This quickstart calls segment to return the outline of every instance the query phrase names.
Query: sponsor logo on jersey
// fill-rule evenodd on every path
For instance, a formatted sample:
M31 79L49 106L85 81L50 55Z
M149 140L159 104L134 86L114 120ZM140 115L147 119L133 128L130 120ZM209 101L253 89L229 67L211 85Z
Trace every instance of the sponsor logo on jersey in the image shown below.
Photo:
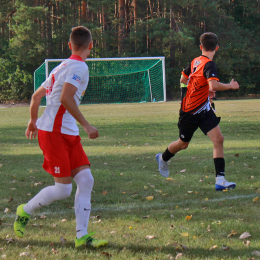
M81 83L81 79L78 75L74 74L72 79L78 81L76 82Z
M194 64L194 67L199 65L201 62L200 60L196 60Z

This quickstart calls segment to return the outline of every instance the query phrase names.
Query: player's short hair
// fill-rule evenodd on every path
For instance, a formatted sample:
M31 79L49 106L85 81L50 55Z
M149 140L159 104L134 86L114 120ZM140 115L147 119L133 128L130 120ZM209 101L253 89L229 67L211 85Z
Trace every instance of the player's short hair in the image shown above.
M73 45L73 46L76 51L81 49L82 48L87 48L92 41L92 37L91 33L86 27L82 26L77 26L79 27L73 27L71 31L70 37L70 41Z
M217 35L211 32L205 32L207 33L203 33L200 37L200 42L202 46L202 48L206 51L214 51L218 45L218 39Z

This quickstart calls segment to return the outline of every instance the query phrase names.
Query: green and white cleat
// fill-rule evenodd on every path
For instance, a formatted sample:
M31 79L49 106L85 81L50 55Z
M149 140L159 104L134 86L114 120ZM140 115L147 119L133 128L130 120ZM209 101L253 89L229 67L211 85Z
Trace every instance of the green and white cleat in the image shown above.
M83 246L89 247L98 248L102 246L106 246L108 243L108 241L106 240L100 240L92 238L89 234L88 234L78 239L76 237L75 242L75 247L77 248Z
M30 215L26 213L23 209L23 206L27 204L22 204L17 207L16 216L17 214L17 216L14 223L14 229L15 233L18 237L23 238L25 234L25 228L27 224L29 219L30 219Z

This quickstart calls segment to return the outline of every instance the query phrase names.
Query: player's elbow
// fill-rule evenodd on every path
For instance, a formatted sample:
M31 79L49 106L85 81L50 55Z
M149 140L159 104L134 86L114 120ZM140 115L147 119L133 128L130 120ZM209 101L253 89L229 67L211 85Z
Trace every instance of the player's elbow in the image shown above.
M184 77L183 76L180 80L180 83L182 83L186 85L187 85L188 79Z
M219 84L217 80L212 80L210 81L209 82L209 88L213 91L218 91L219 89L218 88Z
M61 104L66 105L68 103L68 99L66 95L62 95L61 94L60 99Z
M216 91L218 90L217 86L213 85L212 86L211 84L210 89L215 92Z
M32 94L31 100L33 101L37 101L41 100L42 97L39 95L40 94L36 92Z

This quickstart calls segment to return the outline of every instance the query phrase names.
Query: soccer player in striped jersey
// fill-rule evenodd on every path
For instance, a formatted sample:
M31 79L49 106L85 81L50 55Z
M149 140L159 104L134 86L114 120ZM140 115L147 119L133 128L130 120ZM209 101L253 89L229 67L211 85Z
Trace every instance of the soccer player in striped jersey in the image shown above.
M46 80L36 91L32 96L30 107L30 119L25 134L28 139L36 138L38 132L38 139L39 145L43 152L44 158L43 168L54 177L54 185L46 187L42 190L26 204L21 204L17 209L16 213L17 217L14 223L14 230L17 236L22 238L25 234L25 229L32 213L37 209L50 204L55 201L65 199L70 196L72 189L72 179L76 182L77 188L75 199L76 231L75 247L86 246L96 247L104 246L109 243L105 240L100 240L92 238L93 233L89 234L87 229L90 215L91 205L91 193L94 181L93 177L90 170L90 162L82 147L79 131L76 121L80 123L85 131L92 140L99 136L98 130L89 124L78 108L81 97L84 93L87 87L89 79L89 72L88 67L85 61L89 55L92 48L92 37L90 32L85 26L73 27L70 36L69 46L72 52L72 55L55 68ZM38 110L41 100L45 95L47 105L42 116L38 119Z
M168 177L169 173L167 161L171 159L177 152L187 148L195 131L200 128L204 134L210 138L213 144L213 157L216 173L216 179L215 186L216 190L232 189L236 187L235 182L228 182L225 178L225 165L223 145L224 139L219 126L220 118L215 115L210 105L209 97L216 91L233 90L239 89L239 85L233 78L230 83L225 84L220 82L217 75L217 70L213 58L216 52L219 48L217 35L208 31L200 36L200 48L202 52L202 55L194 59L188 67L182 71L181 83L187 84L187 91L186 95L183 99L181 106L178 125L179 131L179 139L171 143L167 148L164 153L157 153L156 158L158 163L159 171L163 177Z

